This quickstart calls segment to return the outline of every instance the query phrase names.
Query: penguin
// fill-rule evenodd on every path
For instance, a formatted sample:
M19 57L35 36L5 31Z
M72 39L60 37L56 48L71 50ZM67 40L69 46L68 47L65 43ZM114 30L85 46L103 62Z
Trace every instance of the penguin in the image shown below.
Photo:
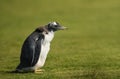
M38 71L38 73L42 71L41 67L43 67L45 63L48 53L50 49L50 44L52 40L54 37L54 33L59 30L63 30L67 28L63 26L62 26L57 22L51 22L46 25L41 27L39 27L32 32L26 39L23 44L21 50L20 60L20 64L17 66L15 71L19 73L33 72L37 73Z

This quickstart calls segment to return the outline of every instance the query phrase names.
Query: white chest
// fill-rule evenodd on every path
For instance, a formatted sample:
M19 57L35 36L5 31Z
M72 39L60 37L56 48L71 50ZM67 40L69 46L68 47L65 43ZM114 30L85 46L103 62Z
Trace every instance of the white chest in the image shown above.
M45 37L43 41L43 44L50 43L52 40L54 36L54 32L52 31L50 32L47 33L49 34L44 34Z
M49 33L44 35L45 36L44 40L41 41L42 45L41 43L41 49L39 59L36 65L34 66L37 68L42 67L44 64L48 53L50 49L50 43L52 40L54 36L54 32L52 31L50 32Z

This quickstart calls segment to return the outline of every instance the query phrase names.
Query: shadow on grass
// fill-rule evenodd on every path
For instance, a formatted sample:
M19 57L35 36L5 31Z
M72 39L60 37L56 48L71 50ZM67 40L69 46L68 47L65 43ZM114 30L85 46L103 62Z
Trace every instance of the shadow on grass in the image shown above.
M13 70L9 71L0 71L0 74L22 74L33 73L31 72L23 72L25 73L21 72L17 72Z

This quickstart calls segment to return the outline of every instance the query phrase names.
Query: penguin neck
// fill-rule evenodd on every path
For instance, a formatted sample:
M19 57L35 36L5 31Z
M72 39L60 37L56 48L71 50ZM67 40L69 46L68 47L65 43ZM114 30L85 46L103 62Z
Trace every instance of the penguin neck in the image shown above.
M54 37L54 30L53 32L52 30L47 33L49 34L45 34L45 38L44 41L49 42L51 42Z

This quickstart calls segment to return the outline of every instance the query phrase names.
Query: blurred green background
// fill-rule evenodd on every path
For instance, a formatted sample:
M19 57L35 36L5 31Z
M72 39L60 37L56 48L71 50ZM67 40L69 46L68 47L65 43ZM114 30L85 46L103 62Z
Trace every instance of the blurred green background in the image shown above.
M0 0L0 78L3 79L42 79L40 78L47 79L102 79L120 79L120 23L120 0ZM40 74L29 73L25 74L14 74L7 72L14 70L18 64L19 63L19 59L21 47L24 41L29 34L34 31L35 28L42 25L45 25L52 21L56 21L60 23L60 24L69 28L68 30L56 32L54 40L52 42L50 51L44 67L45 71L44 73Z

